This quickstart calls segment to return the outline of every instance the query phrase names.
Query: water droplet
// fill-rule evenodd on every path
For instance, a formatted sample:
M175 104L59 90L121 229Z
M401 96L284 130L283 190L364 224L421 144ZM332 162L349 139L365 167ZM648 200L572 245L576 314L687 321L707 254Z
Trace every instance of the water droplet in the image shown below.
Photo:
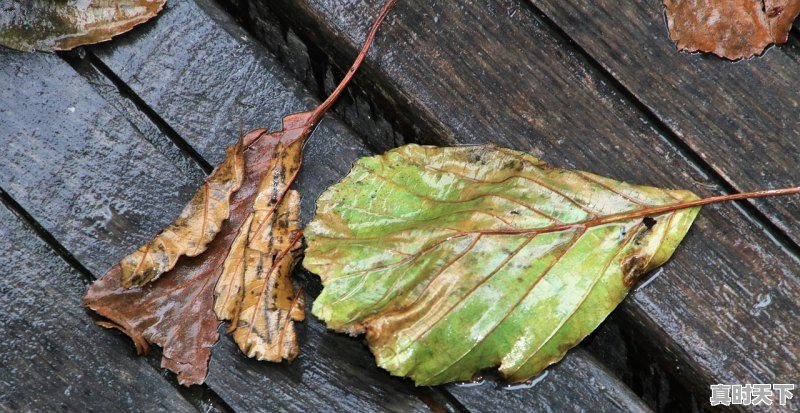
M477 377L471 381L458 382L454 383L456 387L461 387L465 388L481 386L485 383L485 379L482 377Z
M762 293L757 296L758 302L753 305L752 309L751 314L756 316L760 314L763 309L767 308L771 304L772 300L770 293Z
M509 384L501 387L504 390L509 391L513 391L533 388L535 386L541 382L546 378L550 371L545 371L545 372L533 378L520 383Z

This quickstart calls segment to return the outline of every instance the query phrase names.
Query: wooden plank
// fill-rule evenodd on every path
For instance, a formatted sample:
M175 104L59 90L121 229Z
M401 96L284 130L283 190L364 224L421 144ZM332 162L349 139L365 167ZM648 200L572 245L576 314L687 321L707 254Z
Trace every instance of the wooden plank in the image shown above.
M0 92L4 103L0 110L0 138L3 144L0 186L17 199L31 212L38 212L36 218L43 227L56 229L65 236L62 241L71 245L71 252L95 274L101 274L119 258L105 251L122 254L140 241L147 239L180 212L199 184L200 173L190 177L158 153L149 141L158 137L154 135L145 137L128 119L92 90L91 86L56 55L19 53L5 49L0 52ZM121 195L130 200L123 205L115 200ZM83 219L63 219L80 215ZM164 197L154 198L153 193L160 193Z
M790 47L773 47L762 57L734 63L714 57L679 53L669 38L660 0L590 1L527 0L542 10L574 40L591 55L675 134L739 191L794 186L800 184L800 170L796 167L800 154L800 92L800 51ZM800 200L796 197L752 201L796 242L800 242ZM795 37L792 42L795 46L799 43Z
M628 385L634 393L640 396L645 403L657 412L697 412L707 410L709 394L706 390L701 388L697 395L687 387L685 382L678 379L664 370L664 365L674 365L680 363L667 351L669 343L664 344L654 352L653 343L642 339L641 331L652 327L637 327L619 318L631 317L624 309L628 307L624 303L621 309L611 314L600 329L586 340L584 348L603 362L612 374ZM678 365L682 369L686 367Z
M303 102L309 102L308 93L288 76L262 48L252 45L253 41L214 6L205 2L198 2L211 19L187 3L169 10L147 34L136 34L125 40L125 46L96 49L101 60L123 79L172 126L183 134L192 133L191 122L195 116L217 116L225 121L218 126L209 126L192 138L192 144L199 148L211 148L220 154L224 144L212 130L224 128L229 119L240 117L254 121L253 126L257 126L260 119L278 119L285 114L285 107L304 108ZM322 190L345 174L356 157L367 153L364 145L340 121L325 120L306 147L306 158L298 185L304 197L303 216L306 221L314 208L313 204ZM378 383L386 381L386 373L376 372L372 358L360 348L354 353L352 341L337 335L323 334L324 327L314 320L302 340L305 346L299 362L301 366L324 362L332 369L343 369L343 374L352 375L353 365L365 366L370 374L365 376ZM284 93L277 89L284 87L290 92L283 95L288 101L272 105L266 97L264 105L246 108L224 106L206 114L204 107L195 108L200 113L188 114L178 105L169 102L180 102L185 94L190 100L194 90L225 90L236 95L248 94L248 84L257 84L276 93ZM192 38L193 31L178 35L173 33L177 28L186 27L181 21L193 21L193 28L215 41L211 42L189 41L191 47L182 55L174 56L166 44L154 49L149 43L164 38L175 37ZM537 400L543 404L561 405L570 402L588 409L593 406L573 399L592 400L593 390L587 388L575 395L542 392ZM143 73L154 73L164 66L182 68L166 84L170 97L165 99L163 91L153 90L144 79ZM206 73L215 71L221 61L237 66L257 67L247 83L236 77L217 77ZM253 381L253 377L275 367L249 361L239 365L235 373L245 381ZM555 374L563 383L583 380L588 376L564 369ZM238 381L214 382L212 376L209 381L224 394L237 391ZM596 381L610 384L614 380L595 367L589 374ZM350 386L338 382L338 388L319 392L341 396L341 388ZM298 374L293 366L282 371L289 377ZM216 56L212 59L190 59L186 55ZM312 277L311 293L320 287L316 277ZM609 392L625 393L624 388L618 383ZM387 402L384 407L389 408L391 399L377 394ZM505 393L488 391L488 396ZM135 51L150 50L145 55ZM399 380L387 381L399 385ZM313 391L301 387L299 391Z
M152 146L125 117L96 93L71 67L54 55L19 53L4 50L0 56L0 86L4 102L15 102L0 113L0 122L3 126L0 141L5 149L0 156L0 187L5 189L96 276L102 275L107 267L156 233L161 226L175 218L200 182L192 180ZM289 367L248 360L225 338L214 353L208 384L233 408L248 411L271 409L283 411L342 409L360 411L386 410L395 411L425 411L427 406L414 396L408 383L390 377L377 368L366 350L345 337L327 335L322 327L311 321L301 326L305 356ZM359 149L343 146L336 154L342 159L357 157ZM83 322L100 332L100 327L92 327L90 317L84 317ZM313 184L324 184L325 178L318 178ZM113 367L116 361L112 358L105 362ZM231 143L237 138L233 135L228 138Z
M545 374L532 382L530 387L494 389L489 382L473 387L448 386L448 390L471 412L503 411L514 412L526 411L549 412L589 412L601 410L605 412L652 412L634 393L624 386L598 363L596 359L583 349L576 349L562 362L547 370ZM553 398L551 394L562 394L566 397ZM582 387L592 391L581 391Z
M121 337L106 333L92 324L82 308L81 297L87 285L86 280L65 262L41 239L5 206L0 204L0 309L0 334L3 338L0 342L0 411L136 411L195 412L194 408L142 358L136 356Z
M529 151L561 167L574 167L641 184L687 188L706 196L718 193L721 182L705 174L651 122L608 79L570 45L539 20L531 9L514 0L472 1L433 4L420 0L410 0L399 3L378 39L364 74L356 82L375 99L384 103L384 113L402 112L404 106L414 108L422 135L406 129L413 140L443 144L487 142ZM800 289L798 260L734 204L706 207L673 261L662 269L647 287L638 290L623 306L622 318L630 328L641 328L641 338L668 371L686 381L701 399L707 397L709 383L726 382L730 383L797 381L799 373L795 367L800 348L800 338L790 333L798 328L799 310L795 299ZM345 66L365 34L364 23L378 10L382 1L338 0L277 0L269 4L305 40L328 53L341 66ZM264 7L261 2L247 2L251 11Z
M305 110L310 101L300 99L298 87L269 70L264 70L264 62L270 59L265 52L250 40L244 31L234 24L223 26L211 24L209 14L222 17L221 10L210 2L205 0L203 11L195 4L167 4L166 9L153 23L138 31L121 37L115 42L103 44L92 48L108 66L115 70L120 79L139 94L146 97L147 104L165 114L179 114L181 122L167 122L201 155L214 165L225 155L222 149L236 136L253 129L263 127L278 130L283 115ZM174 79L184 79L187 83L179 83Z

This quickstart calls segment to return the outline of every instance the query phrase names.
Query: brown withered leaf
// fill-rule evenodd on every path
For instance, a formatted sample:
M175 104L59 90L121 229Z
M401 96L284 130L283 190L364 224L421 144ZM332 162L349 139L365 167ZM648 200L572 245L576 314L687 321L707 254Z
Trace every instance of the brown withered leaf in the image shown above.
M147 351L147 342L163 347L162 366L177 373L179 382L185 386L204 382L212 346L218 338L217 332L220 322L214 312L215 287L226 263L231 264L237 253L244 257L241 234L250 232L256 219L273 224L268 217L252 219L255 203L261 194L279 206L273 226L287 230L273 241L275 246L286 245L286 237L299 237L291 220L296 218L289 210L296 207L298 196L284 196L300 167L298 157L290 153L300 153L302 145L313 127L312 112L286 116L283 131L267 134L265 130L256 130L244 136L240 144L243 150L229 149L228 158L209 179L223 175L226 168L232 168L230 159L240 153L244 154L244 178L239 189L231 196L229 218L223 221L219 231L203 252L194 257L186 255L179 258L172 269L167 271L159 278L140 287L127 288L122 285L122 263L116 265L91 286L84 299L85 305L110 321L103 321L101 326L119 329L132 338L139 352ZM293 319L300 321L302 313L283 303L270 303L270 297L282 297L291 286L290 280L280 284L281 294L269 293L261 304L267 315L289 311ZM269 337L263 342L292 349L297 347L293 332L287 326L285 336ZM281 278L294 263L295 253L288 254L276 260L281 264L276 272ZM204 208L191 208L194 216L178 218L190 222L199 222L196 215L203 214ZM281 173L278 166L288 158L295 173ZM189 251L197 245L196 239L186 239L180 250ZM268 254L262 261L264 274L270 273L271 258ZM242 348L249 354L270 353L265 343L264 349ZM241 296L236 308L247 309L250 303ZM264 330L254 328L254 333L260 337ZM163 265L158 261L147 261L148 265ZM263 239L268 240L271 234L264 230ZM239 281L242 292L246 291L247 285ZM277 344L278 339L288 340L289 344ZM283 353L287 355L296 354L296 350ZM267 201L266 208L273 206ZM245 258L244 268L249 264ZM283 310L270 310L279 307Z
M278 149L271 169L263 181L253 206L253 211L234 242L224 265L222 274L216 288L215 312L220 319L230 320L234 339L242 350L250 357L277 362L283 359L292 360L300 353L293 322L304 320L304 302L299 294L295 294L291 279L291 272L298 257L301 233L298 226L300 195L296 191L288 190L285 177L294 175L298 172L302 156L302 145L295 143Z
M141 286L156 279L163 273L172 269L180 256L184 255L193 257L202 253L220 230L223 222L229 217L231 195L240 188L244 177L244 158L242 142L238 143L228 149L224 162L214 170L176 220L168 226L151 241L120 261L121 284L125 287Z
M24 51L40 50L44 51L67 50L83 45L92 44L106 41L117 35L128 31L153 17L162 10L166 0L66 0L56 1L0 0L0 45Z
M788 34L793 22L800 13L800 0L743 0L739 1L721 0L664 0L668 25L671 39L676 42L679 49L691 52L701 51L708 52L733 60L752 57L761 54L769 45L785 43L788 39Z

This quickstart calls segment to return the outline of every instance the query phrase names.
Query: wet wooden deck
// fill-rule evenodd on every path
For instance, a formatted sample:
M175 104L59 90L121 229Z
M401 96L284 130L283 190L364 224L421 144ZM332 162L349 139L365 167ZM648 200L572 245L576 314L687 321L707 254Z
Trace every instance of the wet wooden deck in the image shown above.
M277 365L245 359L226 336L216 345L206 385L185 389L158 367L159 356L136 357L130 342L118 333L97 328L79 302L87 285L118 259L149 238L178 214L208 171L240 133L259 126L277 127L283 115L312 107L331 87L349 64L381 2L377 0L172 0L161 17L109 43L62 54L25 54L0 49L0 335L0 410L7 411L467 411L689 411L708 408L709 383L800 383L800 198L783 198L706 207L672 261L641 285L595 334L531 388L509 391L496 386L417 388L376 368L369 352L358 340L328 332L312 318L299 326L302 354L292 365ZM668 39L659 1L517 0L459 1L399 0L354 87L310 139L298 187L304 197L303 218L308 221L318 194L345 174L355 158L409 142L450 145L489 142L531 152L557 166L578 168L636 183L690 189L702 195L800 184L800 33L796 27L787 46L770 50L764 57L732 64L713 57L677 53ZM317 277L296 271L313 295L320 291ZM782 409L796 412L797 400Z

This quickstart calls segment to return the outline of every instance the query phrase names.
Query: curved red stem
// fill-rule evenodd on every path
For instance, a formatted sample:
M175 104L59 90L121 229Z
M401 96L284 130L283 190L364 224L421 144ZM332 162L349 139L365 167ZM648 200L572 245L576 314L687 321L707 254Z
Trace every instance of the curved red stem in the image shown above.
M335 102L347 86L365 59L380 26L397 0L388 0L381 9L368 34L356 59L342 80L328 98L315 109L309 119L308 125L316 125Z

